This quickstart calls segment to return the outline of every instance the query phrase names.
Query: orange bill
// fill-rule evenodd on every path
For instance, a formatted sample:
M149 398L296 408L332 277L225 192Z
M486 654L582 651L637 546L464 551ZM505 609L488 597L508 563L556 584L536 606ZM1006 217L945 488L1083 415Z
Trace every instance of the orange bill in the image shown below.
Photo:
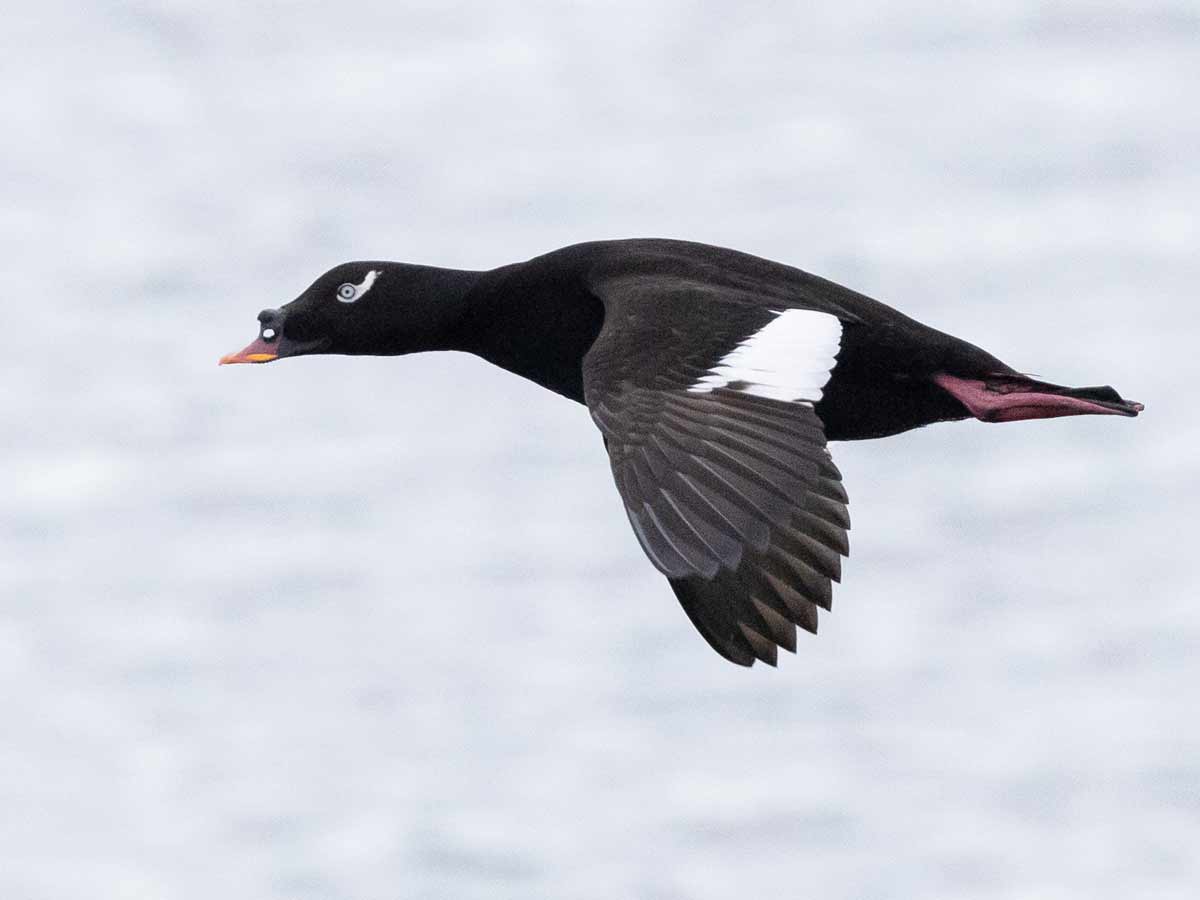
M241 351L223 356L218 365L250 363L267 363L279 357L277 344L269 343L260 337Z

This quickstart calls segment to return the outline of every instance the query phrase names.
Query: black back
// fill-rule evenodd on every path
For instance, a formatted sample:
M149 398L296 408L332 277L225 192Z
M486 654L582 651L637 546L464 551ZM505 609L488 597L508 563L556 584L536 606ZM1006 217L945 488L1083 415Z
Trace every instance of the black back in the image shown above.
M844 323L842 348L824 396L815 409L831 441L881 437L939 421L965 418L963 406L928 379L938 370L965 376L1012 372L1004 363L977 347L922 324L873 299L793 267L733 250L661 238L582 243L485 274L467 299L467 312L455 336L455 349L468 350L571 399L584 403L582 368L584 359L605 322L606 305L613 296L634 297L646 326L640 335L634 327L622 345L610 348L630 370L643 368L643 354L662 355L664 331L652 323L663 316L672 323L667 338L709 353L708 365L746 338L777 308L810 309L835 315Z

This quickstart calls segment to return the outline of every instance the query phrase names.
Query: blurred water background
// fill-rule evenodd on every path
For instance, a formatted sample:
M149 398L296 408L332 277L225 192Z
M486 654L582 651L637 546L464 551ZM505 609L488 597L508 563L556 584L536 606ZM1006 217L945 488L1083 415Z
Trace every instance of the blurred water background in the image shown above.
M1200 428L1195 414L1200 120L1200 6L1196 2L766 3L345 3L16 2L0 26L0 251L5 279L0 402L0 896L21 900L76 898L737 898L1186 898L1200 889L1200 582L1195 554ZM839 280L1058 383L1111 385L1148 406L1140 420L1070 419L1002 426L948 424L880 442L833 446L853 499L852 552L832 615L776 670L731 667L706 648L633 540L586 410L466 356L306 360L218 370L216 358L253 338L257 311L290 300L327 266L358 257L489 268L583 239L667 235L738 247Z

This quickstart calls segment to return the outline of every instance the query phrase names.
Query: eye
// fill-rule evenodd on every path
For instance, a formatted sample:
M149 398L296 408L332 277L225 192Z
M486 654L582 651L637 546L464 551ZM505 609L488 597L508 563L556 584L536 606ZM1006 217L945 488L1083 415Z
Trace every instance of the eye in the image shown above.
M360 284L356 284L349 282L343 283L336 289L336 296L339 301L345 303L351 303L363 298L370 290L381 273L379 270L369 270Z
M274 340L276 336L276 330L273 328L264 328L261 335L264 341L270 342Z

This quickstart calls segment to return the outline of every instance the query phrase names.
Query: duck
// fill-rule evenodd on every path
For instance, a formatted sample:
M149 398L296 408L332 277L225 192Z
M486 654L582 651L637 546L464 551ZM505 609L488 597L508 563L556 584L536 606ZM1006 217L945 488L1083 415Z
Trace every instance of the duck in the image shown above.
M350 261L328 270L291 302L258 313L259 336L243 350L221 357L220 364L263 364L288 358L331 354L389 356L435 351L465 351L586 407L601 434L616 486L634 533L649 562L666 578L687 617L715 652L737 665L777 664L778 648L796 653L797 629L816 634L819 610L829 611L849 548L848 497L828 443L881 438L932 424L971 418L993 423L1083 415L1136 416L1145 408L1108 386L1065 387L1021 373L979 347L914 320L888 305L806 271L736 250L675 239L637 238L581 243L491 270L463 270L388 261Z

